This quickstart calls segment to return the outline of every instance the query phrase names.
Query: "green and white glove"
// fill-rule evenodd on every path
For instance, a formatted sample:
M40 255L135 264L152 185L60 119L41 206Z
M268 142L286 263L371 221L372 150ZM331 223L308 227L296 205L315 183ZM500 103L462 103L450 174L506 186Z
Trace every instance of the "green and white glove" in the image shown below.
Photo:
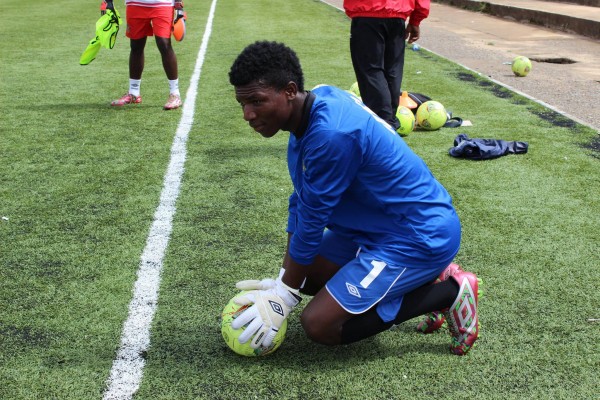
M301 300L298 290L286 286L279 277L274 283L273 287L263 289L253 290L238 297L234 298L234 302L239 305L253 304L235 319L231 325L233 329L238 329L247 324L245 329L238 339L240 343L247 343L250 339L250 346L255 349L261 346L267 347L271 345L274 338L277 334L284 321L292 310ZM242 281L246 287L253 285L257 287L264 285L267 287L271 285L271 280L266 280L260 281Z

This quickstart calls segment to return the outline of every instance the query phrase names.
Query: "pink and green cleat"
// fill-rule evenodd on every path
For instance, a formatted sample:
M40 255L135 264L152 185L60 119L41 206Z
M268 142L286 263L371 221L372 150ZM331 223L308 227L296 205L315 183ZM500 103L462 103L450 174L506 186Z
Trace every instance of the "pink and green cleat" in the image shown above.
M446 319L442 311L435 311L425 315L424 319L418 323L417 327L417 331L422 333L427 334L433 333L439 330L444 324ZM462 270L460 266L452 262L439 276L434 283L438 283L447 280L451 276Z
M452 306L447 310L443 312L452 338L450 348L453 353L460 356L467 354L473 346L479 335L479 323L477 311L479 292L479 281L474 273L462 271L458 271L452 277L460 286L459 293Z
M163 108L165 109L163 110L171 110L176 109L182 106L182 101L180 96L176 94L170 94L170 95L167 102Z
M132 94L128 93L129 94L126 94L120 98L111 102L111 106L119 107L131 104L139 104L143 101L142 100L141 96L136 96Z

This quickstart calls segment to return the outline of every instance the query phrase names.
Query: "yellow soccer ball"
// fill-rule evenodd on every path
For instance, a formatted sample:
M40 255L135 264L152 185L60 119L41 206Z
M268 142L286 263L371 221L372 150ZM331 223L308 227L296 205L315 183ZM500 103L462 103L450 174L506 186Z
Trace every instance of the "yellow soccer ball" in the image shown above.
M273 340L272 344L267 347L260 347L254 350L250 345L250 341L242 344L237 340L244 330L245 326L236 330L231 327L231 322L252 305L239 305L233 302L233 297L224 308L221 315L221 330L222 336L229 348L239 355L250 357L263 356L273 353L283 343L287 328L287 318L283 323L279 331ZM242 292L234 297L247 293Z
M530 72L532 68L532 64L529 58L522 56L517 56L512 62L512 70L515 75L519 77L525 77Z
M351 86L349 90L348 91L353 94L360 98L360 92L357 81L356 83L355 81Z
M396 115L400 123L400 127L396 131L402 136L406 136L414 130L415 124L415 116L413 112L407 107L403 106L399 106L397 110Z
M437 101L430 100L423 103L417 108L416 119L418 126L426 130L436 130L442 127L447 122L447 113L445 107Z

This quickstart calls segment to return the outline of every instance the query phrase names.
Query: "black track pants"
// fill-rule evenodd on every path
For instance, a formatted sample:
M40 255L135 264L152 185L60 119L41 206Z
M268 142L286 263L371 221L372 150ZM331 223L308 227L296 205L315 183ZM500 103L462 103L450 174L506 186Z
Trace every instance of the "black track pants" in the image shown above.
M405 21L400 18L379 18L357 17L351 20L350 53L362 100L370 109L396 129L400 126L396 116L401 90L405 48Z

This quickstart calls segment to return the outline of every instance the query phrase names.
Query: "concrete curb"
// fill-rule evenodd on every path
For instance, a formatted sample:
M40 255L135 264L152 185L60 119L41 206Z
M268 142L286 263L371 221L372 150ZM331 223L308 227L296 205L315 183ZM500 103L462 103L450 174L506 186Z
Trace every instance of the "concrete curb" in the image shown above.
M600 22L597 21L539 10L527 9L483 1L475 0L435 0L435 2L457 7L471 11L475 11L499 17L507 18L511 18L519 22L525 22L546 27L552 29L582 35L594 39L600 39Z

